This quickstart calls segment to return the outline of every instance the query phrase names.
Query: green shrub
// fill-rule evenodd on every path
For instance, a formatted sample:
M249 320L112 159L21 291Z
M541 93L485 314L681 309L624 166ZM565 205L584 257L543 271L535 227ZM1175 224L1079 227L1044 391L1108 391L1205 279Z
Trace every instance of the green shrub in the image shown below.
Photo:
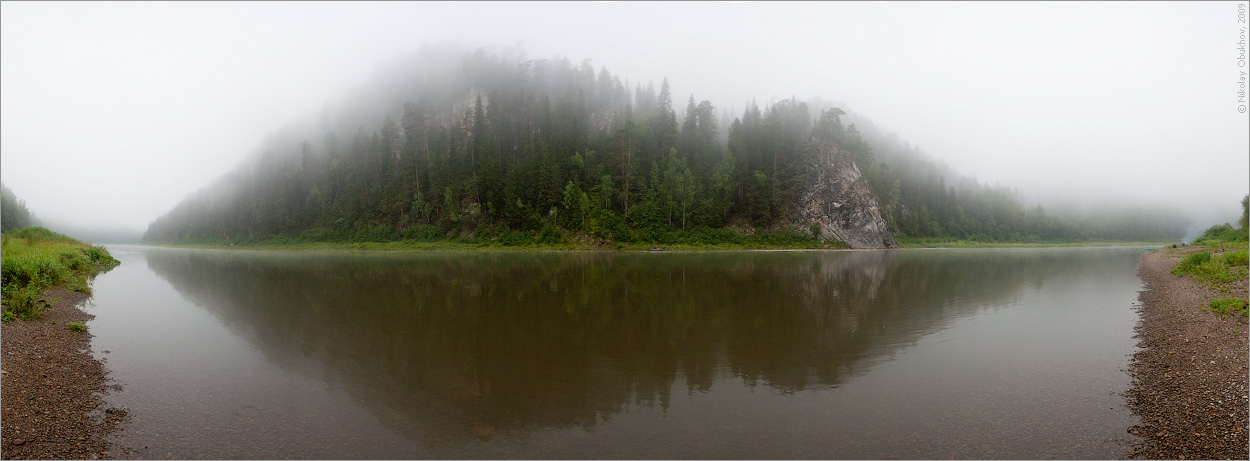
M84 323L80 322L72 322L67 325L67 329L77 332L86 332L87 328Z
M72 291L80 292L90 294L91 290L90 285L87 280L87 277L80 275L71 281L67 284L66 288Z
M1250 302L1245 299L1237 298L1222 298L1210 301L1210 309L1218 313L1223 317L1231 314L1235 314L1243 317L1250 316Z
M1194 277L1203 280L1216 283L1227 283L1240 279L1240 274L1235 271L1230 270L1230 266L1225 263L1223 258L1213 258L1198 266L1192 273Z
M1223 257L1225 264L1232 266L1247 265L1250 260L1250 250L1238 250L1236 251L1228 252L1224 253Z
M90 263L87 257L83 253L74 251L63 251L58 254L58 261L67 269L71 271L79 271L86 268Z
M92 246L93 247L81 248L80 251L87 257L89 262L95 265L117 264L120 262L114 258L103 248Z
M787 229L773 231L765 230L757 230L752 240L758 244L772 246L786 246L790 247L801 246L812 246L818 244L817 238L807 233Z
M1247 260L1247 250L1242 250L1227 252L1219 256L1213 256L1210 252L1203 251L1190 254L1170 272L1177 276L1191 275L1198 280L1219 285L1243 279L1247 276L1247 268L1243 267Z
M537 243L551 245L557 244L563 241L563 236L559 230L553 226L545 223L542 228L537 239Z
M42 288L61 282L69 273L68 268L58 260L35 254L25 254L6 258L0 261L0 284L5 287L34 285Z
M26 320L42 317L43 311L51 305L44 299L40 298L42 288L31 285L22 287L12 286L4 286L4 301L5 313L3 317L6 321L14 318Z
M445 234L444 230L436 226L428 225L424 226L421 226L405 231L404 235L405 239L424 242L431 242L441 240Z
M1175 275L1182 276L1189 273L1203 263L1208 262L1211 258L1211 254L1208 252L1202 251L1189 254L1186 258L1174 268L1172 269L1171 273Z

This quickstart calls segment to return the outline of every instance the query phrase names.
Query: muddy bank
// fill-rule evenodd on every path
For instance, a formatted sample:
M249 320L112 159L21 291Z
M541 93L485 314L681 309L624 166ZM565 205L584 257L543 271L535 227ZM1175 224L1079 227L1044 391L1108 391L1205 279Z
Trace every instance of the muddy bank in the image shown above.
M45 292L45 300L57 299L41 319L7 322L0 326L0 368L3 372L0 382L0 456L4 459L96 459L113 457L116 453L108 439L110 432L116 430L126 415L125 409L105 408L100 397L110 390L106 368L92 356L89 320L95 317L77 308L90 296L56 287ZM72 322L85 322L89 331L75 332L67 327Z
M1227 293L1208 288L1188 277L1178 277L1169 272L1179 261L1180 250L1167 249L1144 254L1138 272L1146 286L1139 296L1141 320L1136 328L1141 350L1134 354L1130 369L1134 382L1126 394L1129 406L1141 417L1142 423L1129 431L1145 439L1128 453L1129 458L1162 459L1248 459L1248 365L1247 319L1233 315L1225 318L1203 310L1213 298L1247 297L1246 280L1238 282Z

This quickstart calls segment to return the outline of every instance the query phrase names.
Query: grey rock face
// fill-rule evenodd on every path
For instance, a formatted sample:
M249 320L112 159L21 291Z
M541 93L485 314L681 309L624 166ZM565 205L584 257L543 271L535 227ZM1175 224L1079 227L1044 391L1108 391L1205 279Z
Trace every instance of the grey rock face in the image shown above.
M789 225L797 230L807 232L814 223L819 223L822 237L826 239L835 239L846 243L852 248L898 248L897 243L889 230L879 203L854 162L849 155L828 144L821 144L813 161L813 180L801 194L789 216Z

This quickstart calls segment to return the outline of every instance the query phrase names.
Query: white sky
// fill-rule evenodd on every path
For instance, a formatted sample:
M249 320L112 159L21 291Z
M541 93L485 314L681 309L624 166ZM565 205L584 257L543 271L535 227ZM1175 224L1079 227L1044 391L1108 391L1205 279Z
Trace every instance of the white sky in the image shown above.
M467 46L508 46L523 42L530 58L567 57L575 64L587 58L634 83L669 77L679 107L691 95L740 112L746 99L822 98L839 101L967 175L1020 188L1031 199L1105 199L1123 203L1194 204L1197 219L1236 220L1239 200L1250 188L1250 151L1247 114L1238 112L1239 52L1247 24L1237 24L1236 2L882 3L452 3L206 2L136 3L2 2L0 14L0 177L44 222L141 230L188 194L214 181L255 150L266 135L367 83L379 67L427 42L457 41Z

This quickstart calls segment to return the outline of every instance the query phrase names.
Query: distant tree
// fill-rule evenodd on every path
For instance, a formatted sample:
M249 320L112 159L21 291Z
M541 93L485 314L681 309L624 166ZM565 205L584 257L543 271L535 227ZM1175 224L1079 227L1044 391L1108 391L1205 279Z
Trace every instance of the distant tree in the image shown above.
M5 232L35 225L33 217L27 208L24 201L18 199L12 190L0 183L0 217L0 231Z
M587 215L591 203L587 194L570 180L565 187L563 191L563 205L569 220L565 221L565 226L579 230L584 228Z
M725 150L720 161L711 173L708 186L714 206L723 214L727 214L732 205L733 193L738 189L735 178L737 167L737 162L732 151Z
M410 204L411 208L410 212L413 219L420 219L423 224L429 224L429 216L431 208L431 204L426 201L422 192L418 189L414 194L413 200Z
M1243 208L1243 212L1239 220L1239 226L1242 228L1248 228L1248 219L1250 219L1250 193L1249 195L1244 196L1241 204Z
M667 79L666 77L663 81L657 102L656 115L654 124L659 152L663 155L668 153L672 147L676 147L678 139L678 129L675 111L672 106L672 100Z

